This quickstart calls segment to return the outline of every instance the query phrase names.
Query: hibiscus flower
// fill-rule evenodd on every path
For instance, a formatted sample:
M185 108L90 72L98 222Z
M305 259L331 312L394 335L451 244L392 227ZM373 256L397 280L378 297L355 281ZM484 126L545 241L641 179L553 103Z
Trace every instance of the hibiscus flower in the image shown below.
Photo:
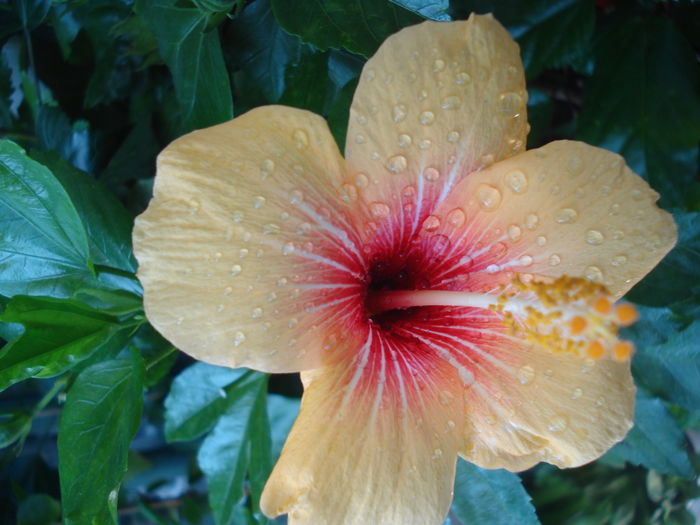
M634 392L629 363L632 346L617 339L617 327L635 320L632 306L612 304L658 263L676 241L673 219L655 206L658 195L615 154L577 142L561 141L525 153L527 97L518 46L492 16L473 16L467 22L423 23L392 35L365 65L351 108L344 159L322 118L305 111L279 106L259 107L229 122L186 135L169 145L159 156L153 201L136 222L134 238L148 319L174 345L198 359L223 366L246 367L270 373L300 372L305 387L300 414L262 495L261 508L270 516L288 513L291 524L440 524L450 505L457 455L486 468L526 469L542 460L566 468L592 461L624 437L632 424Z

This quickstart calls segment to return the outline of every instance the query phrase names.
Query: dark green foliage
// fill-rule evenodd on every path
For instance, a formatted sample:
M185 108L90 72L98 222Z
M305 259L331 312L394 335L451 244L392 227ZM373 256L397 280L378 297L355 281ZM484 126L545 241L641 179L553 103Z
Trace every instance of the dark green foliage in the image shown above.
M190 130L218 124L261 104L285 104L323 114L342 152L350 105L363 64L388 35L424 19L466 19L470 12L493 13L519 42L528 77L529 149L558 138L575 138L619 152L660 194L660 204L673 212L679 231L678 245L627 297L641 306L642 320L623 334L637 345L632 369L639 389L634 427L625 440L594 464L569 471L541 465L523 474L483 470L459 460L450 525L477 523L561 524L694 523L685 503L700 496L695 482L700 461L695 447L700 426L700 193L698 146L700 139L700 4L685 0L674 2L587 0L310 0L11 0L0 5L0 427L0 523L131 524L268 524L258 507L261 491L299 408L298 399L268 393L268 376L249 370L231 370L191 361L165 341L146 320L131 242L132 217L144 209L151 195L157 153L171 140ZM271 390L292 395L290 383L271 381Z

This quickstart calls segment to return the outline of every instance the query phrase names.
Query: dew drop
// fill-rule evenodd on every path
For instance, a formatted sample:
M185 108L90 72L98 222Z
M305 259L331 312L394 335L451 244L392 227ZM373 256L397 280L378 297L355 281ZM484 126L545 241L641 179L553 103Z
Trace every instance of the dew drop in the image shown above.
M603 279L603 275L602 271L599 267L591 265L586 267L584 271L584 276L590 280L601 282Z
M493 155L491 154L484 154L486 155L482 155L479 159L479 169L485 168L491 166L494 162L495 160Z
M430 215L423 221L423 228L427 231L434 231L438 229L441 223L440 218L434 215Z
M258 307L257 307L252 310L251 315L252 318L259 318L262 316L263 312L262 308Z
M508 237L513 241L517 241L521 236L522 232L521 228L517 225L516 224L512 224L508 227L507 234L508 232Z
M357 198L357 190L355 186L351 184L345 184L341 185L340 194L340 199L346 202L355 201Z
M541 235L536 238L536 244L540 247L546 246L547 240L546 236L543 236Z
M449 110L461 108L462 100L458 96L452 95L444 98L441 103L441 108Z
M406 169L407 165L407 160L405 156L401 155L396 155L388 159L386 166L389 171L393 173L401 173Z
M246 248L241 248L239 251L239 258L243 259L247 257L249 253L249 250Z
M435 116L433 112L431 111L424 111L420 114L419 118L419 122L423 125L432 125L435 120Z
M406 200L410 201L414 199L415 198L416 190L413 186L410 185L405 187L402 191L402 195Z
M561 257L557 254L551 254L549 258L549 265L551 266L555 266L559 265L561 261Z
M529 365L522 366L524 367L519 368L516 374L518 379L520 383L524 385L528 384L532 382L535 376L535 372L533 368Z
M292 242L288 242L283 246L282 250L282 254L284 255L288 255L292 254L295 250L295 246Z
M583 170L584 165L583 161L580 157L576 156L570 158L568 165L568 170L571 175L575 176L580 174Z
M230 270L230 273L232 276L236 276L240 274L242 270L242 269L241 265L237 264L236 264L232 266Z
M527 216L525 221L525 225L527 229L532 230L536 229L538 227L539 221L539 216L533 213Z
M411 145L412 141L412 139L410 135L406 134L400 134L398 138L398 145L401 147L407 147Z
M244 218L244 214L243 212L239 210L235 210L232 214L233 221L236 223L240 223L243 219Z
M429 167L424 170L423 174L426 180L433 182L439 179L440 175L440 173L436 168L432 167Z
M225 287L223 293L224 296L228 296L233 292L233 288L229 286Z
M500 190L488 184L480 183L476 190L476 196L482 208L489 211L494 210L500 206L502 196Z
M552 432L561 432L565 430L568 426L568 418L563 415L556 415L550 422L548 429Z
M365 136L361 134L357 134L355 137L355 142L358 144L363 144L367 141L366 140Z
M611 235L612 239L617 240L622 240L625 236L624 232L621 230L614 230Z
M572 393L570 398L575 400L578 399L582 397L583 392L581 388L575 388Z
M304 130L300 129L295 129L292 136L294 142L297 149L301 150L307 147L309 142L308 135Z
M418 100L420 101L424 101L428 96L428 94L426 90L421 90L418 96Z
M452 226L456 228L460 227L464 224L466 220L466 216L463 210L459 208L455 208L448 213L446 218L448 223Z
M564 224L577 222L578 215L577 211L572 208L561 208L557 213L555 218L556 222Z
M358 115L356 118L357 123L363 126L367 124L367 118L363 115Z
M444 60L440 59L436 59L433 64L433 72L440 72L444 70L446 65Z
M520 257L519 261L520 265L525 266L530 266L533 262L533 258L529 255L524 255Z
M256 210L257 209L261 208L265 203L266 202L266 198L262 196L257 196L253 198L253 206Z
M355 185L356 187L361 189L365 188L369 185L369 181L368 177L364 174L362 173L358 173L355 177Z
M235 333L234 331L233 343L235 347L237 347L244 343L244 342L246 338L245 334L241 331L236 331Z
M407 112L407 108L405 104L396 104L393 109L393 118L394 122L400 122L406 118Z
M601 245L604 241L604 235L600 231L591 229L586 232L585 238L587 243L593 245Z
M528 181L526 175L520 170L512 170L505 175L505 183L513 192L517 194L521 194L527 191L528 185Z
M456 74L455 79L456 84L461 85L468 84L471 80L471 76L466 72L463 71Z
M455 143L458 141L460 137L460 133L456 131L452 131L448 133L447 137L447 141L451 143Z
M509 118L515 118L521 115L523 103L523 98L518 94L514 92L508 92L500 94L498 101L498 110L502 116Z
M198 211L200 207L200 202L196 199L193 198L189 199L188 203L190 210L191 213L194 213Z
M266 159L261 163L260 168L261 177L265 178L271 174L274 171L275 167L275 162L270 159Z
M276 284L277 284L278 287L283 287L287 285L288 283L288 279L283 277L278 279Z
M390 212L390 209L388 205L382 202L373 202L369 204L369 210L373 218L378 219L382 219L387 218Z
M432 144L432 141L429 139L424 139L419 142L419 147L422 151L423 150L429 149Z
M613 267L614 266L617 267L621 266L625 264L627 260L626 256L622 254L619 254L614 257L611 263Z

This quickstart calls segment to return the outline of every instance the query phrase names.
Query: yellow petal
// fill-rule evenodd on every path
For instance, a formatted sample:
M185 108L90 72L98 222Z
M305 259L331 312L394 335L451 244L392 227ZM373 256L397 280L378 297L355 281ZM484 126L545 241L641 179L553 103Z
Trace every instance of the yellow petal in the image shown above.
M139 262L139 277L144 287L146 315L156 328L180 349L201 360L231 367L245 366L269 372L297 371L320 364L321 334L327 334L326 326L343 321L340 309L360 300L356 282L362 273L362 261L353 236L352 219L335 209L341 207L337 194L345 166L323 119L308 112L284 107L263 107L223 124L186 135L171 144L160 154L153 198L146 212L137 218L134 234L134 251Z
M367 525L438 525L443 522L451 501L458 444L461 434L461 423L453 417L461 412L461 390L451 366L437 363L429 368L422 368L419 362L410 365L420 368L415 375L393 372L406 357L399 353L391 359L378 357L388 353L386 347L375 346L366 360L302 373L306 388L302 401L301 411L263 493L260 506L269 517L288 512L290 525ZM354 355L355 359L365 352L359 346Z
M578 142L559 141L502 161L463 180L435 215L447 218L452 210L459 208L466 218L460 232L450 232L452 240L459 239L473 261L471 271L498 275L512 272L527 273L555 278L564 275L587 278L605 284L615 298L619 298L654 267L674 245L677 237L672 216L656 207L658 196L644 180L630 170L619 155Z
M527 469L541 460L562 467L575 467L594 460L623 438L633 424L634 388L628 362L622 363L610 359L586 360L570 354L554 354L548 350L502 336L500 348L492 353L493 360L483 361L475 383L469 391L465 415L471 428L467 429L467 448L459 452L468 460L486 468Z
M472 15L468 21L444 23L428 22L406 28L387 39L365 66L352 105L345 151L352 178L362 181L361 193L366 203L381 202L401 211L400 195L407 186L417 197L416 209L420 217L459 180L478 168L519 152L524 146L527 130L525 81L518 47L503 27L489 15L484 16Z

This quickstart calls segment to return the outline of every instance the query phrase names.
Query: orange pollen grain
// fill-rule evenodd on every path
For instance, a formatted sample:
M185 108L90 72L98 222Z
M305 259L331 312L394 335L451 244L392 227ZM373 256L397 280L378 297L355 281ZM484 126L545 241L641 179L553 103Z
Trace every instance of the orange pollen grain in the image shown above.
M602 343L598 341L594 341L590 343L587 349L587 355L591 358L596 360L602 358L605 353L605 349Z
M576 335L581 334L586 328L588 324L587 320L581 316L574 316L570 321L570 330L571 334Z
M605 315L609 314L612 308L612 304L610 300L605 297L599 297L593 305L594 310L601 315Z
M616 343L613 347L613 354L616 360L620 361L624 361L630 358L634 351L634 346L631 342L627 341L621 341Z
M615 310L615 314L618 322L621 326L628 326L632 324L638 320L639 316L636 308L632 304L628 303L624 303L616 306Z

